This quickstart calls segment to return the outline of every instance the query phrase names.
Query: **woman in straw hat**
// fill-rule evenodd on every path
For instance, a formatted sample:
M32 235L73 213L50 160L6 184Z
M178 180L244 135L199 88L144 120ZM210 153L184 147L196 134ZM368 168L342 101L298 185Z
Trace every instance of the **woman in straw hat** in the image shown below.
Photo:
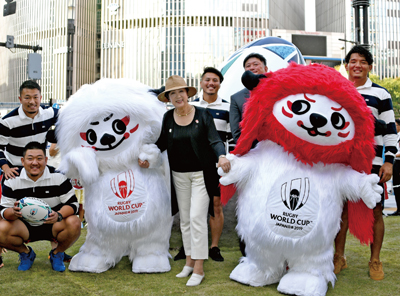
M171 196L172 210L172 215L180 211L180 223L182 234L182 238L186 256L186 264L177 277L187 277L192 274L186 286L195 286L200 284L204 277L203 265L204 259L208 259L208 245L207 212L213 215L213 197L219 195L218 178L216 167L216 162L227 173L230 169L230 163L225 157L225 148L216 130L212 116L206 109L193 106L188 103L188 98L196 94L196 88L188 86L182 77L175 75L167 79L165 91L158 95L158 99L163 102L171 102L175 108L166 112L164 116L161 134L156 144L162 151L167 150L172 176ZM139 160L139 165L145 168L149 167L148 161Z

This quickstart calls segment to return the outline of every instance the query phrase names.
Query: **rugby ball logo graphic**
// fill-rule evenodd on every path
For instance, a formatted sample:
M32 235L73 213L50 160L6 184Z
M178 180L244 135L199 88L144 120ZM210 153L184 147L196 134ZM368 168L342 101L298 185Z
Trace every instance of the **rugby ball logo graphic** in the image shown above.
M310 183L308 178L299 178L291 181L288 189L288 182L285 182L281 187L281 197L282 201L286 207L290 210L294 211L299 209L304 206L308 199L310 191Z
M111 188L113 192L117 197L121 199L125 199L129 197L133 192L135 186L135 182L134 177L132 170L128 170L127 172L124 172L120 174L116 177L111 180L110 183Z

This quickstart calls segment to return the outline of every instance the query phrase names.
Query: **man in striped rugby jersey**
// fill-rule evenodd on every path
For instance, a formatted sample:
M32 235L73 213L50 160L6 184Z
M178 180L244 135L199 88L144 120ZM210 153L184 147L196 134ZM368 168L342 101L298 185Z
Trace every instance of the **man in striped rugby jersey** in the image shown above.
M372 70L373 58L371 53L363 46L357 45L352 48L346 56L346 69L348 72L349 80L352 81L359 92L364 98L367 105L371 110L376 119L382 120L386 123L387 127L384 135L375 135L376 149L376 156L373 161L373 167L371 173L379 174L381 186L390 179L393 171L394 157L397 151L396 144L397 134L391 96L387 90L371 81L368 77L369 72ZM376 280L382 280L384 277L383 267L379 257L384 235L384 223L382 213L382 203L378 203L374 209L374 233L373 237L374 241L371 245L371 255L369 265L369 270L370 278ZM347 203L343 210L341 228L335 240L334 272L337 274L343 269L347 267L346 260L344 254L347 229L348 229L347 210ZM382 194L382 201L384 198L384 194ZM384 162L383 160L383 154L385 157Z
M0 121L0 166L3 171L5 179L13 178L18 175L18 169L22 167L21 160L23 150L26 144L32 141L36 141L42 144L46 142L46 135L50 127L55 124L59 110L51 107L44 110L41 106L41 88L36 82L29 80L23 83L20 87L20 94L19 98L21 105L4 116Z
M26 246L26 243L42 240L56 241L58 243L57 247L50 252L50 260L53 270L61 272L65 270L64 259L64 252L80 237L80 220L76 215L78 211L78 203L70 180L53 168L46 165L47 161L46 152L43 144L36 142L31 142L26 145L23 151L23 156L21 160L23 168L17 177L8 179L4 182L2 196L0 206L0 212L2 219L0 222L0 248L4 248L20 253L20 263L18 270L24 271L30 269L36 256L31 247ZM51 206L52 211L43 224L29 222L22 219L22 215L19 206L19 200L25 197L33 197L41 199Z

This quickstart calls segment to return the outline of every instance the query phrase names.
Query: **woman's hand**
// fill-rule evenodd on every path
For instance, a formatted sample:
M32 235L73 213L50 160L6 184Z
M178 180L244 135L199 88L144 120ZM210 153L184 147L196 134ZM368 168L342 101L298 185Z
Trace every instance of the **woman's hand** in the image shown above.
M221 167L224 172L227 173L229 172L231 168L231 164L229 160L225 157L220 157L218 163L218 167Z
M143 161L142 160L138 158L138 163L141 168L149 168L150 165L148 161L147 160Z

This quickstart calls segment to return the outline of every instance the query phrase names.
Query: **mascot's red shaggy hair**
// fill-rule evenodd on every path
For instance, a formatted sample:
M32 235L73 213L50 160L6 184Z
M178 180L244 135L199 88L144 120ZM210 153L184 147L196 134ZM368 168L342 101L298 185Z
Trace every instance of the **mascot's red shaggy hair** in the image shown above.
M281 145L288 153L292 153L298 161L311 165L320 162L327 164L340 163L351 166L355 171L370 173L375 152L374 147L374 119L362 96L358 92L352 83L343 77L338 71L323 65L316 64L305 66L292 63L287 68L266 74L267 78L261 79L257 87L252 91L250 97L245 105L245 110L241 126L242 132L236 147L232 154L243 155L249 151L254 140L262 141L269 140ZM274 103L291 95L304 93L323 95L336 102L346 109L354 121L355 127L355 134L353 139L331 146L323 146L304 141L285 129L277 120L273 114ZM349 216L349 228L351 233L363 243L367 244L373 241L373 212L360 200L356 203L348 202ZM226 204L235 191L233 186L221 186L222 203Z

